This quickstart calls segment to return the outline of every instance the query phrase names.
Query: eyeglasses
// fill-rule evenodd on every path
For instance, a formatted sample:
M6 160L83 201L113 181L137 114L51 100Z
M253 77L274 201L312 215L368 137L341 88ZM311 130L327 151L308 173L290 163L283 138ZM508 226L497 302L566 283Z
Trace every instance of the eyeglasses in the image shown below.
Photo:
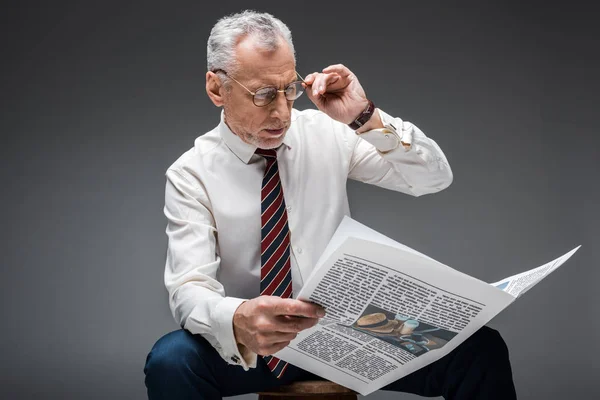
M288 101L293 101L300 97L305 90L301 83L305 83L301 76L296 71L296 75L301 79L290 83L283 89L279 89L273 86L264 87L257 89L255 93L234 78L228 75L226 71L219 69L217 69L212 72L216 73L220 72L227 76L248 91L252 96L254 105L261 107L269 105L276 97L278 92L282 92Z

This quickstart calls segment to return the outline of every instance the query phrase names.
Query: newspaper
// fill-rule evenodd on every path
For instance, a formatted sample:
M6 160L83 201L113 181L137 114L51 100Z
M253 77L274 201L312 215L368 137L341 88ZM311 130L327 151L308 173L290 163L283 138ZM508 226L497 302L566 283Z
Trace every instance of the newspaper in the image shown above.
M315 327L303 331L287 347L275 354L279 358L364 395L371 393L431 363L449 353L506 307L571 257L579 247L548 263L532 270L489 284L460 272L389 238L345 216L310 277L306 281L297 298L325 306L326 314Z

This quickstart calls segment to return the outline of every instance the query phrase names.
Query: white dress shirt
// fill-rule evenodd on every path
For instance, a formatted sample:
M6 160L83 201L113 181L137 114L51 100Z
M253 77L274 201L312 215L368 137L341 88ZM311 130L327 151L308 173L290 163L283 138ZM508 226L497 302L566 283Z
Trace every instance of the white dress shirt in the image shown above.
M203 335L228 363L241 365L245 370L256 366L256 354L235 341L232 320L237 308L244 300L260 296L261 188L265 164L264 158L254 154L256 147L244 142L227 127L221 113L221 122L217 127L196 139L193 147L182 155L166 172L165 214L168 221L166 229L168 245L164 278L171 310L177 322L191 333ZM445 156L437 144L411 123L390 116L378 109L382 122L388 127L357 134L346 125L332 119L318 110L294 111L291 124L283 143L277 150L279 171L288 215L291 243L291 269L294 294L298 293L343 217L350 214L346 188L348 178L416 196L440 191L452 183L452 172Z

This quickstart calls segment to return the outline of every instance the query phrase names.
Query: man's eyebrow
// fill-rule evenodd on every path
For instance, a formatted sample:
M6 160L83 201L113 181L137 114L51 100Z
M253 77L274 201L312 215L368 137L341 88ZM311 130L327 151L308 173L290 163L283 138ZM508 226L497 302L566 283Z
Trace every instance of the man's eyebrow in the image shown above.
M268 87L273 87L280 88L280 87L279 83L266 83L264 82L255 84L251 83L250 82L248 88L252 90L253 91L255 91L261 88ZM286 81L282 86L284 87L290 84L299 80L298 76L299 75L295 74L294 75L291 79L292 80L286 80ZM258 80L255 82L259 82Z

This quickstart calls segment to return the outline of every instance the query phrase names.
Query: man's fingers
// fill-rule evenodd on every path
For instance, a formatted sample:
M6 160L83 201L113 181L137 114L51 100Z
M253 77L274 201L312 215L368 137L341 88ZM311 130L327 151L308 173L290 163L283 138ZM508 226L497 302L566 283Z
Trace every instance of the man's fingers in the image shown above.
M314 72L308 75L304 78L304 82L309 85L313 85L312 84L315 78L318 74L317 72Z
M331 73L329 74L318 74L314 81L312 85L313 93L314 96L318 95L322 95L326 93L330 87L340 80L341 77L335 73Z
M255 342L258 348L264 350L278 343L286 342L288 343L295 339L298 333L282 332L263 332L255 336Z
M317 97L318 96L316 88L317 88L316 80L319 75L317 71L306 76L304 80L304 86L307 94L312 101L316 101L315 97Z
M308 75L304 79L306 86L311 86L310 94L313 96L321 95L326 92L328 86L336 83L341 79L347 79L352 73L349 69L342 64L334 64L336 65L331 65L323 69L321 73L315 72Z
M285 341L289 342L293 340L297 337L297 332L290 332L276 331L278 332L273 332L263 333L264 338L272 344L275 343L281 342L285 342Z
M297 333L312 327L318 323L318 318L297 317L293 316L285 317L287 316L279 316L276 325L276 329L280 332Z
M324 75L322 74L317 74L317 75L314 79L312 85L312 92L313 96L317 96L318 95L324 91Z
M335 91L345 86L344 82L340 81L344 79L338 72L333 71L329 73L317 73L317 72L309 74L304 80L305 81L304 86L309 97L314 102L320 102L320 96L326 96L327 91Z
M283 315L300 316L312 318L318 318L325 315L325 310L321 306L311 303L294 299L282 299L274 297L274 299L277 299L272 310L275 315Z
M287 341L283 341L285 342L275 343L269 346L264 347L260 349L259 355L272 355L286 347L291 342Z
M318 322L318 317L324 315L324 310L321 306L308 302L292 299L285 299L275 296L261 296L242 303L234 315L234 330L237 340L260 355L271 354L280 350L296 338L298 332L313 326Z
M331 73L333 74L327 74L326 77L326 86L325 90L327 90L327 88L331 88L333 87L340 86L335 84L340 81L342 78L339 74L335 73Z
M319 95L315 95L313 94L313 90L311 86L307 86L306 89L306 94L311 101L319 108L320 108L320 104L322 103L323 99L323 97Z
M322 73L336 73L342 76L347 76L351 74L351 71L346 67L342 64L334 64L336 65L331 65L323 69Z

